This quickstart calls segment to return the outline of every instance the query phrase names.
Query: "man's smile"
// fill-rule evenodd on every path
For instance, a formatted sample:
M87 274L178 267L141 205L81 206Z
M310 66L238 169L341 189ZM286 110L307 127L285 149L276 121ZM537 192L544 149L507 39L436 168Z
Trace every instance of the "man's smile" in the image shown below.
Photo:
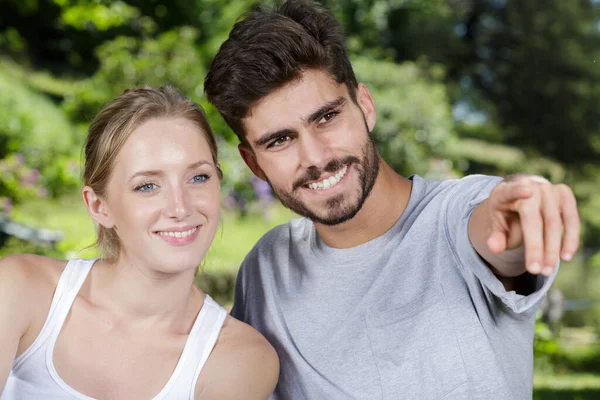
M315 190L321 190L328 189L337 185L342 179L345 175L348 169L348 165L344 165L336 174L329 177L316 182L313 182L306 185L309 188Z

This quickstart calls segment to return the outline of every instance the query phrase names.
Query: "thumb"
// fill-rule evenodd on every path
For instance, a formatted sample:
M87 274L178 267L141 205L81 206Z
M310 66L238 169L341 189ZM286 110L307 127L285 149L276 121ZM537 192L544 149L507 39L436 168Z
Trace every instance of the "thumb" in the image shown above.
M490 251L495 254L502 252L506 249L507 241L506 234L498 230L493 230L487 241L487 244Z

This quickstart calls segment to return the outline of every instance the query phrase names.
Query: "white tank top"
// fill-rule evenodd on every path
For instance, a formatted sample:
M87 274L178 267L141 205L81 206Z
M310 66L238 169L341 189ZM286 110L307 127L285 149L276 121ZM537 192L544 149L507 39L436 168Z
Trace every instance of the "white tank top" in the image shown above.
M90 397L82 394L70 387L60 378L53 364L53 349L68 313L95 260L74 259L69 261L59 280L46 321L39 335L28 349L15 360L0 400L65 400L69 399L94 400ZM167 383L152 400L188 399L193 400L197 379L213 348L218 337L227 312L206 294L204 304L195 321L175 369Z

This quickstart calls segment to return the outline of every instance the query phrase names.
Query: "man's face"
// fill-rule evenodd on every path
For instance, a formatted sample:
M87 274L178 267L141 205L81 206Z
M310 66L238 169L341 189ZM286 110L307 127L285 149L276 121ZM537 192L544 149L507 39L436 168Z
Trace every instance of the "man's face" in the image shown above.
M379 160L375 147L369 135L375 124L375 109L367 88L360 84L357 90L357 104L351 99L346 86L336 82L325 72L317 70L307 70L296 80L267 96L251 109L249 115L243 121L248 145L239 145L242 157L257 176L268 181L283 205L297 213L321 224L334 225L350 220L360 210L372 188L377 177Z

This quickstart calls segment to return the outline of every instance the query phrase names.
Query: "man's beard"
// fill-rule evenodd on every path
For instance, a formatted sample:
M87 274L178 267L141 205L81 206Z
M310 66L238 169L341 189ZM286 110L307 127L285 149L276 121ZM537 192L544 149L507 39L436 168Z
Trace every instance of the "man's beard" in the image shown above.
M268 181L273 191L283 205L296 213L309 219L316 223L331 226L343 223L351 219L360 211L371 191L377 178L379 167L379 159L375 144L368 134L367 139L362 151L362 161L353 155L330 161L322 171L315 167L309 167L305 175L295 182L291 191L277 189ZM319 215L300 200L295 192L309 182L317 180L324 173L333 173L350 164L354 165L358 173L360 188L353 203L346 198L355 194L338 194L326 200L325 207L325 215Z

